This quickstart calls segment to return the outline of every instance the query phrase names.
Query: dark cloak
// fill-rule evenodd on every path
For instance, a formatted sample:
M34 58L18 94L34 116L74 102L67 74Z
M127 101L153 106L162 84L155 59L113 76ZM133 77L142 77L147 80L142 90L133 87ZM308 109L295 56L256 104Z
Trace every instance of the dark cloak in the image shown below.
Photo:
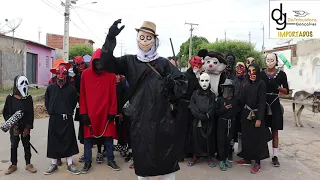
M67 81L67 83L61 88L55 83L48 86L46 90L45 97L45 104L48 114L50 115L49 120L48 134L47 149L47 157L50 158L57 159L72 156L79 153L75 132L74 126L73 115L77 102L77 91L75 87ZM67 115L67 119L63 119L62 113Z
M132 143L133 157L135 172L138 176L155 176L168 174L180 170L175 151L175 124L171 112L170 102L174 101L181 97L186 91L188 82L184 80L184 75L165 58L161 57L149 63L161 74L159 75L155 72L145 63L138 60L136 55L126 55L116 59L113 55L113 51L116 44L116 39L107 37L104 45L102 49L102 53L100 58L103 66L106 71L124 75L126 77L132 91L130 96L130 104L131 134L130 134ZM168 92L168 96L163 95L165 83L165 79L169 74L174 80L174 88Z
M261 160L269 158L269 154L268 143L271 139L271 134L269 130L265 125L265 121L264 116L266 104L266 86L264 82L260 77L260 69L258 65L253 63L249 66L254 66L257 73L255 82L249 81L245 87L242 90L240 101L243 106L247 105L252 109L259 109L255 113L255 118L252 120L248 120L247 118L251 110L244 108L242 112L242 150L239 154L239 156L247 160ZM261 120L261 126L257 128L255 125L256 120Z
M193 72L192 68L189 68L185 73L185 77L188 82L187 92L184 94L182 98L178 101L176 121L176 140L177 155L179 159L185 158L187 154L188 153L192 153L192 143L191 139L192 139L191 133L193 118L193 116L189 108L190 102L191 97L194 91L200 88L200 86L198 80Z
M206 90L201 89L194 91L190 101L190 108L192 113L194 117L192 124L192 134L193 154L197 156L213 156L214 150L216 149L215 144L216 146L216 140L215 136L216 134L214 124L215 126L214 119L214 115L215 101L216 97L214 93L209 88Z
M283 130L283 114L280 99L276 97L278 97L279 91L276 86L271 85L273 79L274 79L278 86L282 86L282 87L287 89L287 93L289 90L286 73L280 70L276 70L278 71L274 77L270 77L270 80L268 77L265 71L261 71L261 78L265 83L267 87L267 102L270 106L272 113L272 115L268 115L268 104L266 107L265 117L266 121L266 125L272 129L279 130Z

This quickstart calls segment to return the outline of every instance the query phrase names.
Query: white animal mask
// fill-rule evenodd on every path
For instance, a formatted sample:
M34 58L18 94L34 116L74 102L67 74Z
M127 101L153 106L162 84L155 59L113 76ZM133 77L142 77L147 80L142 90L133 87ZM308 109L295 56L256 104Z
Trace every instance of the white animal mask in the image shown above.
M204 73L200 75L199 83L200 85L203 90L207 90L209 88L210 82L210 76L206 73Z
M204 59L205 64L204 62L203 69L209 74L214 74L218 75L219 74L226 68L226 64L222 63L220 63L218 59L213 57L206 56Z
M277 58L275 54L271 53L272 54L268 54L266 57L266 64L269 69L274 68L277 64Z
M138 44L139 47L142 51L147 52L151 49L154 44L155 40L155 38L153 34L142 31L139 31L138 34L137 38Z
M27 78L24 76L19 76L16 81L15 83L16 83L15 85L23 98L26 98L28 95L28 87L29 83Z

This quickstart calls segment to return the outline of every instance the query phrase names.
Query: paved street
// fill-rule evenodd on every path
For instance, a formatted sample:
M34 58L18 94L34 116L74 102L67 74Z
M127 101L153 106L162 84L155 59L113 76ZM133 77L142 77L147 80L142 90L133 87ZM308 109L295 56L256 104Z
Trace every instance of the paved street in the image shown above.
M240 180L248 180L252 179L267 180L273 179L280 180L319 180L320 174L320 114L313 115L309 110L304 110L301 117L304 124L304 128L293 127L293 117L290 103L283 101L285 112L285 130L280 132L280 152L279 156L281 167L275 168L270 164L271 159L262 161L262 170L260 174L256 175L251 175L249 167L244 167L235 165L226 172L221 172L218 167L212 169L204 162L198 164L193 167L187 167L185 162L180 164L181 169L177 174L177 180L208 180L212 179L231 180L235 179ZM123 159L116 152L116 160L118 164L123 170L119 172L115 172L109 169L105 163L100 165L93 162L93 168L89 174L83 175L71 175L66 171L65 160L63 160L64 166L60 167L58 172L49 176L42 175L50 163L46 156L46 144L48 119L35 120L35 128L32 132L31 142L38 149L39 155L33 152L32 162L37 169L38 167L38 173L34 174L26 173L23 149L22 144L20 144L18 161L18 171L11 175L5 177L4 172L10 164L10 152L9 133L0 132L1 137L0 140L0 180L24 180L57 179L62 180L66 179L75 180L133 180L137 179L133 170L128 168L131 163L125 163ZM80 167L83 165L77 162L81 153L73 158L76 163L76 166ZM82 150L82 145L79 145L81 152ZM79 127L76 122L76 129ZM93 150L95 156L96 149ZM272 155L271 147L270 151Z

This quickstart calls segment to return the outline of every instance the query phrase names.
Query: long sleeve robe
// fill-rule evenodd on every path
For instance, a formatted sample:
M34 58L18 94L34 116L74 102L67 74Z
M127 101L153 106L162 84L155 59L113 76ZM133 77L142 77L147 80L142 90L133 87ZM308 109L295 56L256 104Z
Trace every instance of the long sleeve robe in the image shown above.
M165 58L161 57L149 63L160 73L161 77L156 73L145 63L138 60L136 55L126 55L116 59L113 55L113 50L116 45L116 39L107 39L102 49L102 53L100 59L103 66L106 71L124 75L129 83L131 92L130 96L130 117L132 122L131 127L131 134L133 157L135 168L135 173L139 176L154 176L167 174L180 170L175 151L175 123L172 115L169 101L175 100L182 96L186 91L187 83L184 78L184 75ZM164 96L162 93L164 89L164 82L163 78L169 74L174 78L174 88L169 92L169 96Z

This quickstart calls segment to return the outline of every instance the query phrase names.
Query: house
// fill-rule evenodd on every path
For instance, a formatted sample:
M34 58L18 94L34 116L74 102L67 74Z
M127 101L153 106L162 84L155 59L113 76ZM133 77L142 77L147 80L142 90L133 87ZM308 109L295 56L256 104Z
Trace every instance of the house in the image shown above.
M308 92L312 93L315 91L320 91L320 40L318 39L310 39L312 40L307 40L298 42L297 45L297 63L295 67L291 69L291 77L289 77L292 81L292 85L296 90L296 91L300 90L304 90Z
M27 76L30 84L34 84L47 85L49 80L52 75L50 72L53 62L56 58L55 49L39 43L31 41L4 35L0 35L0 89L8 89L12 88L13 82L14 77L18 75L23 75Z
M63 49L63 41L64 37L63 35L51 34L47 33L46 38L46 45L54 48ZM74 37L69 37L69 46L78 45L88 45L92 47L93 47L94 41L90 40L91 39L86 39Z

